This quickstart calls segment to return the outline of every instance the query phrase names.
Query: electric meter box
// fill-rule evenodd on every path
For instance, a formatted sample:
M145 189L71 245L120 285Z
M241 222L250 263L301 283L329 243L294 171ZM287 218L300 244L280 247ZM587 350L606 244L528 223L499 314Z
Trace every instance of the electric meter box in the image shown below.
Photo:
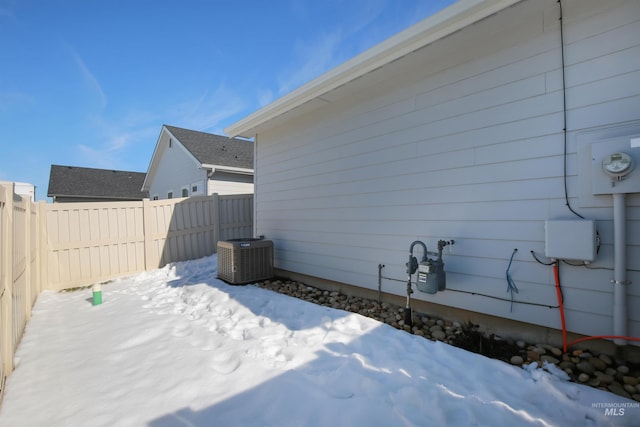
M575 219L577 220L568 219L564 220L549 220L545 221L545 257L553 259L561 259L591 262L596 259L597 240L596 227L595 221L591 220Z
M637 138L622 137L611 139L601 142L591 144L591 161L592 195L598 195L624 193L635 193L640 192L640 172L638 168L640 164L640 146Z

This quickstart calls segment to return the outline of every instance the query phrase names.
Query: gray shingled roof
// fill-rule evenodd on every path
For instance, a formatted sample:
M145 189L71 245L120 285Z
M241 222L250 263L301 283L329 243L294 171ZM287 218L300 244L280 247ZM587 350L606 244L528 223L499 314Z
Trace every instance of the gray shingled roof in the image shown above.
M141 190L146 174L145 173L124 171L88 168L71 166L51 165L48 193L48 197L90 197L110 199L135 200L141 200L148 197L148 193Z
M235 167L249 169L253 169L253 160L254 146L253 142L237 138L229 138L229 137L164 125L179 142L202 164Z

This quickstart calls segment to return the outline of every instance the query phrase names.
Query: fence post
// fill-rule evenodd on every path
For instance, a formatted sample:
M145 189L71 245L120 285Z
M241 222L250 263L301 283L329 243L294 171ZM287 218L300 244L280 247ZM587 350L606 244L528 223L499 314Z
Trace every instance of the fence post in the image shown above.
M5 211L6 213L6 204L7 192L6 187L0 184L0 399L3 397L5 380L8 373L4 373L8 371L5 362L9 357L6 351L6 339L8 335L6 330L7 318L6 312L7 308L5 293L7 286L7 270L4 256L8 251L8 238L6 234L7 229Z
M0 261L3 273L2 296L2 311L0 345L2 346L4 369L4 375L7 376L13 371L13 303L12 305L13 272L13 186L8 186L0 185L1 190L4 194L5 203L2 227L2 253L3 255Z
M37 217L38 225L37 223L38 242L39 242L37 255L38 259L39 273L38 288L38 294L44 290L49 289L48 260L48 242L47 211L46 207L47 205L45 201L41 201L37 203Z
M145 263L144 267L145 271L156 268L158 268L158 262L154 263L155 255L154 257L155 252L153 246L156 229L154 222L153 223L154 217L151 204L150 199L143 199L142 203L143 215L143 224L144 246L144 255Z
M25 268L24 274L25 278L25 324L31 316L31 309L32 307L31 302L33 295L32 296L31 282L32 278L31 269L31 221L32 223L31 215L32 203L24 195L21 202L24 206L25 211L24 216L24 240L25 238L24 246Z
M212 198L212 207L211 211L213 216L212 221L214 225L214 235L213 250L215 254L217 251L217 244L220 239L220 211L219 193L213 193Z

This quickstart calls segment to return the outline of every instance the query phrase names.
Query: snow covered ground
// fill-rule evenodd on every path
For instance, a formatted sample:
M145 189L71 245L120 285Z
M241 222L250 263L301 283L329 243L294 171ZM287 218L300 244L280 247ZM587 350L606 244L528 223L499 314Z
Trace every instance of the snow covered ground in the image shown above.
M252 286L230 286L216 279L216 255L199 260L169 265L164 268L117 280L103 287L103 305L91 306L91 289L67 293L45 292L39 297L16 357L17 368L7 381L6 393L0 411L0 426L306 426L531 426L640 425L640 408L637 403L609 393L563 380L561 372L519 368L438 342L431 342L360 315L319 306Z

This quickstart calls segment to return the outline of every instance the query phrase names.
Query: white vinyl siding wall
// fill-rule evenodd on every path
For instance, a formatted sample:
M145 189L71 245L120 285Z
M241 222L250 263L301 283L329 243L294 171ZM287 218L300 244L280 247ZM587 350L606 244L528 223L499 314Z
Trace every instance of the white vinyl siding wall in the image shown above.
M209 181L209 195L216 193L221 195L240 194L253 194L254 190L253 181L253 175L246 175L224 172L219 172L217 170Z
M563 97L558 4L556 0L526 0L327 94L312 110L280 125L261 130L257 137L256 232L275 241L277 268L377 290L377 264L385 263L384 275L406 280L405 266L411 241L421 239L434 252L439 238L457 242L444 256L448 288L507 297L505 271L514 247L518 249L510 272L519 289L518 300L557 306L552 269L534 262L530 250L544 256L544 220L575 217L566 209L564 197ZM580 199L577 167L581 132L623 126L640 129L640 1L564 0L564 11L568 130L567 183L572 206L589 219L596 219L603 244L595 267L613 267L611 198L599 197L597 207L584 206ZM612 334L612 271L561 265L568 330L591 335ZM559 310L517 303L510 312L510 303L451 291L430 295L417 292L412 297L559 329ZM627 196L627 240L629 281L640 282L640 195ZM640 337L640 291L637 285L628 287L629 334ZM383 291L404 295L405 285L385 280Z
M182 188L186 186L190 189L191 183L200 182L204 183L206 179L206 171L199 166L193 158L181 144L174 139L170 148L168 133L164 132L161 141L160 154L158 166L155 170L155 175L151 181L150 194L159 194L161 199L167 198L167 194L172 191L174 198L181 197L182 193Z

